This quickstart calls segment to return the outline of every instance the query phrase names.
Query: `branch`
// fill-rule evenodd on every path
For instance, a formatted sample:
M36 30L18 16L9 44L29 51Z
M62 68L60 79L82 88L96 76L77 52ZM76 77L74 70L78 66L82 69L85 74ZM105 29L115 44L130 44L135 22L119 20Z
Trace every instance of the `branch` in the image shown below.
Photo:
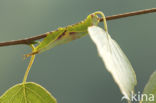
M22 44L30 44L34 42L36 40L38 40L46 37L47 35L45 34L47 33L36 36L32 37L19 40L15 40L11 41L3 42L0 43L0 47L5 46L15 45ZM156 8L150 8L152 9L147 9L138 11L130 12L122 14L115 15L111 16L107 16L106 19L108 20L112 20L116 19L123 18L131 16L139 15L144 14L156 12ZM101 18L100 21L101 22L104 20Z

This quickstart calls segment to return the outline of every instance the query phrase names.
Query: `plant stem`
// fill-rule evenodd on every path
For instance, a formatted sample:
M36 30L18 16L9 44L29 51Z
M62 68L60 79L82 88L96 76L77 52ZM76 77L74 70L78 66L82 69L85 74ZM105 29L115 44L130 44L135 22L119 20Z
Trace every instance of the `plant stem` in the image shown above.
M48 35L46 34L47 33L36 36L32 37L19 40L15 40L11 41L3 42L0 43L0 47L5 46L15 45L24 44L30 44L34 43L34 41L44 38ZM131 12L115 15L111 16L107 16L106 19L107 21L110 20L118 19L127 17L132 16L139 15L143 14L152 13L156 12L156 8L152 8L150 9L146 9L138 11ZM100 22L104 21L103 20L103 18L100 18Z
M23 81L23 84L25 84L30 70L33 63L35 59L35 55L32 55L28 66L25 73ZM34 51L34 46L32 45L30 45L32 48Z

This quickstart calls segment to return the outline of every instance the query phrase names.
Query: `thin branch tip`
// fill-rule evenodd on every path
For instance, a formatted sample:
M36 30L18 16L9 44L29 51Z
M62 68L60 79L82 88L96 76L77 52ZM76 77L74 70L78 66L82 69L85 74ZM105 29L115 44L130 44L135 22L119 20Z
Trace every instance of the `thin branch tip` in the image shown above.
M43 34L36 36L32 37L19 40L16 40L4 42L0 42L0 47L5 46L15 45L24 44L29 44L34 43L35 40L38 40L46 37L48 35L44 34ZM156 8L152 8L150 9L146 9L137 11L131 12L120 14L115 15L111 16L107 16L106 19L107 20L111 20L123 18L133 16L139 15L143 14L152 13L156 12ZM101 22L104 20L101 18L100 21Z

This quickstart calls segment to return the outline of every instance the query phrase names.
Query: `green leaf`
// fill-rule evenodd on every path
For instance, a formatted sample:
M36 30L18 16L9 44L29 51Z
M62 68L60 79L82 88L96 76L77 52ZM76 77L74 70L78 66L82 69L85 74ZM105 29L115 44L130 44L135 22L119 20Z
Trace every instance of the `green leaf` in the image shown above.
M143 94L148 96L146 97L148 98L143 98L144 101L141 103L156 103L156 70L151 76L149 80L144 89ZM155 99L155 100L154 101L154 99Z
M7 91L0 97L0 103L57 103L55 98L44 88L38 84L32 82L28 82L25 84L18 84L12 87Z

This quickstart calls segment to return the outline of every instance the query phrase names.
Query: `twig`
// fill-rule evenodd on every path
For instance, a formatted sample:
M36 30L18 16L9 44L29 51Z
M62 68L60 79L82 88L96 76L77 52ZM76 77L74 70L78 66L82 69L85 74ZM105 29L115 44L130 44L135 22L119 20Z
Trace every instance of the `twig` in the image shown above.
M152 8L150 9L146 9L138 11L131 12L120 14L109 16L106 17L107 20L110 20L123 18L131 16L134 16L144 14L156 12L156 8ZM101 18L100 21L101 22L104 20Z
M11 41L3 42L0 43L0 47L5 46L15 45L22 44L30 44L34 42L36 40L42 39L43 38L47 36L46 34L47 33L36 36L32 37L19 40L15 40ZM107 16L106 19L108 20L112 20L116 19L123 18L131 16L139 15L144 14L156 12L156 8L150 8L152 9L148 9L137 11L131 12L120 14L111 16ZM101 22L104 20L101 18L100 21Z

